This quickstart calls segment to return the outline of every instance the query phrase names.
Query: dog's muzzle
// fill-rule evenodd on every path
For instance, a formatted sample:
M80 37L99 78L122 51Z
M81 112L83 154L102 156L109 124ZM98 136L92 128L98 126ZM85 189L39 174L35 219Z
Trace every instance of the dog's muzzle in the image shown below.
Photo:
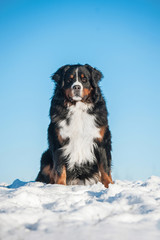
M78 85L74 85L72 88L73 96L73 100L78 101L82 99L82 87L81 86L77 84Z
M79 85L74 85L73 87L73 91L75 96L80 96L80 94L81 86Z

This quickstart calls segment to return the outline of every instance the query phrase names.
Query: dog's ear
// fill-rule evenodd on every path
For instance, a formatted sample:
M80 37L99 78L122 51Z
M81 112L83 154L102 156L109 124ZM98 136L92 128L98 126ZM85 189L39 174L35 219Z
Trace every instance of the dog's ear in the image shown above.
M64 77L66 72L70 67L70 65L65 65L60 68L51 76L52 80L56 81L55 82L63 87L64 83Z
M100 91L98 84L98 83L101 79L103 76L101 72L95 68L94 68L87 64L83 65L87 68L91 75L91 84L93 88L93 99L96 104L99 101L100 95L99 93Z
M88 69L91 75L92 79L94 85L98 83L101 79L103 76L101 72L95 68L92 67L88 64L83 65Z

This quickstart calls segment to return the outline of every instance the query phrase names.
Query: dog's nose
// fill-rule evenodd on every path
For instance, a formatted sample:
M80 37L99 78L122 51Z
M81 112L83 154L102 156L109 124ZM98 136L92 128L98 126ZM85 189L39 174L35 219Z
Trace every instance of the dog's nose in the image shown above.
M81 86L79 85L74 85L73 88L75 90L80 90L81 88Z

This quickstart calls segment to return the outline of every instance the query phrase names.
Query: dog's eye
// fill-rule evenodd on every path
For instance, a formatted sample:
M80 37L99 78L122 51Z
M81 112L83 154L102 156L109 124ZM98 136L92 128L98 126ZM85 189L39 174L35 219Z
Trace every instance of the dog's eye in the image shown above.
M87 81L87 78L83 78L82 81L84 83L88 82Z
M85 76L83 79L82 77L82 82L85 83L87 82L87 78Z
M73 80L74 76L72 75L71 74L67 80L68 84L69 83Z

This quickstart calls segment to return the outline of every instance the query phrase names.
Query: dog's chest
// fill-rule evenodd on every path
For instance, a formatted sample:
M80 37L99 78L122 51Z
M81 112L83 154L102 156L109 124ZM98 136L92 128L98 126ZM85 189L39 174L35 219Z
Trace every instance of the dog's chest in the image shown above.
M96 144L93 140L100 137L100 129L96 126L95 121L95 116L88 113L88 109L92 107L92 105L87 105L81 102L77 102L76 105L72 106L69 107L69 112L67 118L69 118L69 125L66 120L61 121L59 125L60 129L60 134L63 139L69 138L69 143L63 147L63 154L66 158L67 156L68 164L69 168L72 169L75 165L79 165L83 164L87 162L93 163L95 161L94 148L96 148Z

